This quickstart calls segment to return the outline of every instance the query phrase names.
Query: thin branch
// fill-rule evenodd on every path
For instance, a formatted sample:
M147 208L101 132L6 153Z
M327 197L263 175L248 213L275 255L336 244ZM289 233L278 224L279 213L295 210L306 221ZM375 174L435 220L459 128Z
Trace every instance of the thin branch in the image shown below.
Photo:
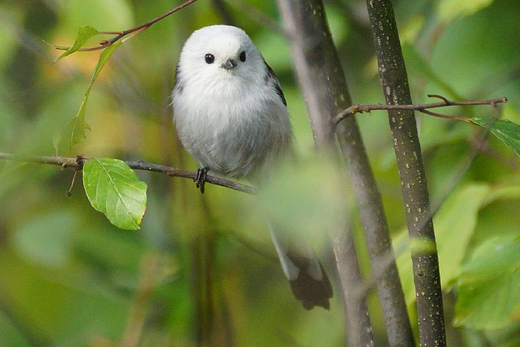
M357 260L357 254L354 242L353 233L351 228L347 226L347 230L340 230L331 233L331 240L338 269L345 306L345 320L347 336L349 342L348 346L353 347L370 347L375 346L369 314L366 303L367 292L364 279L359 269L359 264Z
M48 156L20 155L0 152L0 159L49 165L59 166L63 169L70 168L81 170L84 164L89 158L81 156L74 158L58 156ZM180 177L194 179L196 175L195 172L184 170L138 160L139 161L124 161L131 168L135 170L142 170L160 173L168 175L172 177ZM207 176L206 182L250 194L255 194L254 189L252 187L223 178L212 176Z
M76 168L80 169L86 160L82 161L78 159L80 157L72 158L57 156L47 156L25 155L21 155L8 153L4 153L0 152L0 159L17 161L34 163L51 165L60 166L63 168Z
M419 328L420 346L446 347L446 339L443 302L438 258L428 190L425 171L414 113L414 109L398 110L389 108L388 113L399 173L408 229L411 242L418 241L430 247L412 250L412 258L416 296L417 316ZM391 0L366 0L381 83L386 103L390 105L412 105L412 101L405 64ZM440 97L443 106L449 103L447 99Z
M396 110L400 111L405 110L414 110L438 117L462 121L467 121L467 119L462 117L449 116L432 112L426 110L433 108L452 106L484 105L490 105L494 107L498 104L507 102L507 98L505 97L493 99L481 100L451 101L439 95L429 94L428 97L438 98L442 100L441 102L415 105L398 105L392 104L388 105L376 104L355 104L344 110L331 120L334 126L336 126L342 121L348 117L357 113L370 112L378 110L394 111Z
M77 174L79 170L78 169L74 171L74 174L69 189L66 194L69 198L72 194L72 190L75 184L77 176Z
M98 46L91 47L87 47L79 48L78 51L91 51L100 50L105 48L124 38L128 35L134 33L134 35L139 33L147 29L155 23L176 12L193 3L198 0L189 0L184 3L165 13L145 23L129 29L123 31L117 32L100 32L97 34L106 35L115 35L113 38L104 40L100 42ZM71 47L55 47L56 49L61 50L66 50Z
M334 137L334 128L330 120L342 110L351 105L351 101L344 75L327 23L323 2L319 0L278 0L281 15L290 45L299 83L305 99L317 149L322 153L330 151L335 148ZM339 126L336 132L344 159L347 164L351 185L355 194L361 221L364 228L372 264L379 261L380 253L392 254L389 233L380 195L366 154L360 132L354 116ZM350 228L330 232L339 276L341 283L343 300L346 307L346 317L345 326L350 347L375 345L365 299L366 292L356 255ZM405 346L407 341L414 340L395 263L394 261L387 272L379 278L377 285L389 334L396 337L389 340L405 341L392 344L392 346Z

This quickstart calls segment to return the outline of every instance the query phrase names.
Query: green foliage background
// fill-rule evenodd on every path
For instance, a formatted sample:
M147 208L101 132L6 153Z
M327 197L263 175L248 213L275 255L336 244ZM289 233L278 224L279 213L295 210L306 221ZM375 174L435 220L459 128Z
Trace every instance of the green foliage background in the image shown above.
M78 180L70 198L66 196L74 172L49 166L2 161L0 165L0 346L193 346L206 339L216 346L343 346L343 311L337 292L329 312L318 308L307 313L292 296L278 263L263 219L257 214L254 200L244 194L209 185L203 197L188 180L139 171L138 176L148 184L147 210L140 231L117 230L102 214L92 209ZM491 136L479 152L480 128L419 114L420 133L433 204L440 208L436 221L448 327L448 343L459 346L516 346L520 342L519 263L520 195L519 162L512 150ZM72 45L79 26L90 25L101 31L119 31L147 21L178 5L178 1L83 0L19 1L2 0L0 10L0 152L41 155L54 155L53 140L77 113L99 56L99 52L76 53L53 64L60 53L45 43ZM504 0L418 0L401 0L394 3L415 103L429 102L426 95L434 92L450 99L478 99L508 96L509 102L498 110L483 106L443 110L455 115L501 117L520 124L520 2ZM170 97L178 54L187 36L198 27L225 21L213 2L202 0L147 29L118 48L93 85L84 115L91 129L85 141L69 149L65 142L59 146L59 155L137 159L194 170L197 164L181 149L171 125ZM333 193L316 196L316 189L305 189L327 179L326 173L313 165L313 141L303 102L293 75L290 53L280 30L275 3L267 0L231 1L225 3L234 24L246 30L277 74L287 97L300 156L305 164L301 180L291 183L291 191L299 190L289 212L297 225L328 226L338 199ZM377 103L383 100L363 1L327 1L328 18L344 66L354 103ZM405 292L412 313L414 293L410 277L400 190L387 121L383 112L358 117L384 200L399 257ZM376 336L382 346L386 343L376 295L368 297ZM320 254L332 273L331 256L326 244ZM492 252L506 249L509 263ZM360 254L364 255L362 235L357 235Z

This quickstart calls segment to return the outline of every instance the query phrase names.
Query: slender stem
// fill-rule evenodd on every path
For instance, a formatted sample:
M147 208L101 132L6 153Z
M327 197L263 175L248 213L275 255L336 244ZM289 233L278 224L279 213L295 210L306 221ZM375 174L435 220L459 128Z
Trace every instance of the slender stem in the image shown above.
M408 228L412 241L429 246L411 251L416 291L420 341L421 346L446 346L445 328L442 293L437 252L428 191L416 124L413 110L389 110L390 127L394 141L394 145L401 182L403 198ZM387 0L367 0L368 10L383 91L387 104L412 105L406 70L391 1Z
M101 41L98 46L90 47L83 47L77 50L79 51L91 51L100 50L105 48L113 44L119 40L130 34L134 33L138 33L145 30L157 22L174 13L193 3L198 0L188 0L182 4L163 14L145 23L129 29L119 32L100 32L97 34L115 35L113 38ZM66 50L70 47L63 47L59 46L54 48L61 50Z
M369 314L366 304L366 290L363 279L359 270L359 264L351 260L357 259L357 253L354 244L352 230L342 230L333 234L331 238L335 257L339 271L345 275L340 275L341 286L343 290L343 295L345 303L345 324L347 328L347 333L351 347L371 346L375 345L372 336Z
M423 104L398 105L394 104L387 105L375 104L356 104L349 107L341 112L335 117L332 119L332 123L336 125L343 121L344 119L357 113L369 112L377 110L416 110L433 116L463 121L467 121L466 118L450 116L440 114L427 111L427 109L451 106L485 105L490 105L494 107L498 104L507 102L507 98L505 97L493 99L479 100L451 101L439 95L430 94L429 97L442 98L442 102Z
M89 158L79 156L75 158L56 156L16 155L18 154L4 153L0 152L0 159L41 164L60 166L64 169L67 168L73 168L78 170L82 169L83 165ZM180 177L194 179L196 176L196 172L189 171L151 163L139 160L140 161L124 161L131 168L135 170L143 170L166 174L172 177ZM250 194L255 194L254 189L252 187L222 178L208 175L206 181L206 182Z

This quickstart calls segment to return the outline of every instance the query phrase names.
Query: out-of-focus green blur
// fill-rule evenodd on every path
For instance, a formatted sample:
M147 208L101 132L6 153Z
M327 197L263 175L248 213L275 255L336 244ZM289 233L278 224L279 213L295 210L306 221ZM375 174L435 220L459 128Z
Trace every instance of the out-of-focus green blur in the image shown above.
M45 165L0 161L0 346L196 346L203 340L217 346L344 346L343 310L337 282L330 312L319 308L308 312L294 299L276 257L263 215L267 210L299 228L310 225L314 231L341 228L348 219L355 230L360 256L365 257L362 235L346 175L342 185L328 175L336 170L322 159L314 159L314 145L304 103L296 82L288 46L282 32L274 0L226 1L222 12L214 1L201 0L126 41L117 49L93 86L86 112L86 121L90 126L85 142L71 148L59 146L59 156L115 157L125 160L141 160L191 170L198 167L179 144L172 126L171 94L177 60L182 45L192 31L203 26L225 22L224 15L248 32L280 79L292 118L300 164L297 174L280 173L290 184L278 182L276 193L287 199L274 210L267 201L208 184L203 196L189 180L148 172L137 173L149 186L147 210L140 231L123 231L112 226L103 215L93 210L85 196L79 172L70 197L66 196L75 172ZM178 5L181 1L81 0L2 0L0 4L0 152L37 155L54 155L53 139L77 113L101 51L78 52L53 64L60 53L48 44L71 45L80 26L89 25L100 31L121 31L150 20ZM501 109L501 116L520 124L520 2L503 0L478 1L466 6L467 0L399 0L394 4L415 104L430 102L426 94L440 94L450 99L483 99L507 96L510 101ZM475 152L477 127L418 114L419 129L433 205L438 207L448 196L456 198L478 183L490 190L512 187L511 193L465 210L464 200L451 211L464 218L474 217L476 225L467 232L462 245L441 258L441 271L456 279L457 271L451 269L489 236L518 234L520 199L513 189L520 185L518 159L511 150L492 136L463 177L459 177ZM327 14L354 102L370 104L383 102L364 1L327 1ZM384 201L393 235L406 228L392 143L385 112L357 115ZM371 292L369 300L376 339L385 346L385 333L376 294ZM314 237L318 254L332 275L335 269L326 237ZM441 110L448 114L497 116L497 109L482 106ZM470 332L449 328L449 341L470 345ZM453 240L453 231L438 239L439 247ZM446 304L448 326L454 298L450 293ZM404 279L406 297L413 301L413 287ZM369 271L366 259L362 259L365 273ZM452 262L453 251L461 256ZM444 211L446 220L453 216Z

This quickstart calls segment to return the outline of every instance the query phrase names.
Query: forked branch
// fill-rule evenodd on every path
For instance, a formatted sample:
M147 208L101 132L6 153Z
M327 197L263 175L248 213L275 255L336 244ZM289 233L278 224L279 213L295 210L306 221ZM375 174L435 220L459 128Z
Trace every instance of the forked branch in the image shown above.
M442 100L441 102L413 105L397 105L389 104L391 105L375 104L356 104L351 106L343 111L331 120L334 127L346 118L357 113L370 112L378 110L415 110L433 116L455 120L463 121L467 121L467 119L463 117L450 116L430 111L429 109L442 107L453 106L484 105L490 105L494 107L498 104L507 102L507 98L505 97L495 99L481 100L452 101L442 96L434 94L429 94L428 97L437 98Z

